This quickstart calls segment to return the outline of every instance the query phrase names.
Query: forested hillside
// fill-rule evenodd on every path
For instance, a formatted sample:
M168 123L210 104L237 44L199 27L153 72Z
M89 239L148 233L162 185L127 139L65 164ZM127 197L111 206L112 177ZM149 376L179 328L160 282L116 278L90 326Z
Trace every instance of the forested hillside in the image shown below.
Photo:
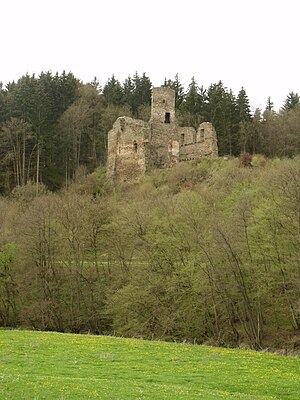
M78 171L73 182L68 188L55 193L47 191L46 187L32 183L15 188L9 197L0 197L0 325L69 332L86 332L172 340L185 340L193 342L235 346L246 345L256 348L267 347L284 347L296 350L300 342L300 268L300 158L286 159L272 159L255 155L250 166L246 157L214 160L205 159L178 164L173 169L153 171L138 184L114 187L105 177L105 171L101 168L86 176ZM269 113L271 120L278 121L291 115L287 110L280 115ZM82 107L81 102L70 107ZM91 87L80 88L93 91Z
M8 194L17 186L22 186L29 182L43 183L49 190L57 190L63 187L68 187L80 168L90 172L100 165L104 165L106 160L106 145L107 133L118 116L125 115L140 119L149 120L152 81L146 74L129 76L122 84L115 76L110 77L102 89L96 79L88 84L84 84L71 73L54 74L46 72L36 76L23 75L17 82L11 82L5 88L0 83L0 193ZM275 112L270 97L266 102L266 108L253 110L244 87L236 95L221 82L212 84L207 88L198 85L193 77L187 89L183 87L178 76L173 79L167 79L161 84L173 87L176 92L176 109L178 122L182 125L191 125L196 127L203 121L212 122L216 129L220 155L238 155L242 152L259 153L272 157L290 157L299 153L300 145L299 133L300 121L299 97L297 93L289 93L280 111Z
M275 112L269 97L265 110L252 110L244 87L236 96L221 81L206 88L199 87L193 78L185 91L178 76L162 83L175 89L177 121L180 125L197 126L204 121L212 122L216 128L220 155L218 160L206 159L179 164L169 170L154 170L138 184L114 187L105 177L107 133L118 116L124 115L149 120L152 83L146 74L129 77L121 84L113 75L101 89L97 80L85 85L71 73L54 74L46 72L37 77L26 75L0 89L0 278L0 326L27 327L45 330L103 333L173 340L186 340L201 343L209 341L221 345L238 345L245 343L256 348L267 346L299 346L300 314L299 262L300 236L300 134L300 107L298 94L289 93L281 110Z

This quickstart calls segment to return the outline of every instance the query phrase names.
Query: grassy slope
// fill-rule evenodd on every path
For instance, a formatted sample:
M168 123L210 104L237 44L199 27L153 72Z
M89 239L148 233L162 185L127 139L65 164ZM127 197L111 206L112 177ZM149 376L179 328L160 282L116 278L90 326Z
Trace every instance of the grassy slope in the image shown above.
M119 338L23 331L12 331L0 330L0 399L107 399L111 400L122 399L207 399L299 399L300 387L300 360L252 352L159 342L142 341Z

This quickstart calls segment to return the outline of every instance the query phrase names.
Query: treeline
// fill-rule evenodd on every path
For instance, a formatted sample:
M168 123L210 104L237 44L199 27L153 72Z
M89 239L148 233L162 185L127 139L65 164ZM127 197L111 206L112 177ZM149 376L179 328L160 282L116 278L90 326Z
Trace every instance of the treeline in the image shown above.
M85 85L71 73L54 74L47 72L36 76L26 75L4 87L0 83L0 193L10 193L13 188L31 182L42 183L52 190L67 187L74 178L78 169L84 167L90 172L97 166L105 164L107 133L118 116L125 115L145 120L149 120L152 82L144 72L141 77L137 73L120 83L113 74L102 89L97 79ZM300 143L299 135L300 121L299 95L293 92L288 95L282 109L278 112L274 111L270 97L264 110L258 109L252 112L246 91L243 87L236 96L221 81L206 88L200 87L193 77L187 89L183 87L178 76L173 79L166 79L162 84L174 88L176 92L176 109L178 121L182 125L191 125L196 127L203 121L212 122L216 128L220 155L238 155L242 152L259 153L272 157L277 156L292 156L299 153Z
M53 194L40 186L37 197L35 185L30 184L14 189L10 198L0 198L0 325L69 332L89 332L97 334L110 334L170 340L185 340L198 343L206 342L221 345L248 345L254 348L299 345L300 321L300 191L300 158L267 160L264 156L254 156L251 167L244 159L194 161L180 164L169 170L154 171L137 185L113 187L106 181L104 171L98 170L84 179L78 176L68 190Z

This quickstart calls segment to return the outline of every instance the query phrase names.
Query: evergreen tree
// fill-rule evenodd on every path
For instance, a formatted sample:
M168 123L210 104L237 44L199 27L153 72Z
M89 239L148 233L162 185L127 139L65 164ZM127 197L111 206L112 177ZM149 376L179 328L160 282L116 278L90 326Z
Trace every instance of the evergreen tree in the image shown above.
M57 121L65 110L72 104L76 97L77 90L81 85L80 81L74 77L74 76L71 72L67 73L64 71L60 76L57 72L52 79L51 85L52 89L52 95L54 110L53 108L54 116L55 120Z
M27 74L18 79L18 81L8 85L8 95L7 99L8 111L8 117L16 117L21 118L26 121L30 122L32 112L35 106L34 99L32 95L35 91L35 88L37 80L34 75L30 76Z
M111 78L107 81L103 89L103 94L106 105L112 105L121 106L124 102L122 87L119 81L116 79L114 73Z
M50 72L44 73L42 72L37 81L33 95L35 105L31 115L31 124L33 128L34 142L34 148L32 149L33 161L33 169L35 169L35 180L37 184L42 180L43 173L52 162L55 127L56 121L54 115L54 100L52 96L52 75Z
M6 119L7 115L6 97L7 92L4 90L2 82L0 80L0 125Z
M32 130L30 124L21 118L14 118L14 117L4 123L0 132L1 152L0 154L3 162L7 165L12 165L15 186L24 186L31 177L28 175L30 159L30 146L28 145L32 136Z
M200 112L203 105L203 98L204 97L200 96L200 91L197 83L194 77L192 77L191 82L188 87L188 89L185 97L185 101L184 108L189 112L195 115L196 114Z
M135 86L133 81L130 75L125 80L122 87L124 99L125 104L129 105L130 109L133 110L134 106L134 96Z
M214 125L217 133L219 154L222 155L226 154L235 155L239 154L239 137L237 116L238 114L236 104L236 100L231 90L229 92L220 80L217 84L211 84L207 91L207 100L205 112L205 119Z
M101 87L98 79L96 78L98 77L94 77L94 79L88 84L97 90L99 94L101 91Z
M252 152L251 149L253 147L251 143L253 134L252 129L250 105L248 97L244 88L242 87L237 96L236 101L237 115L239 127L239 134L241 145L242 151L247 152Z
M271 97L268 97L265 109L266 111L273 112L274 110L274 104L271 99Z
M61 157L61 144L65 138L59 136L57 128L57 124L61 116L69 106L73 103L76 98L78 89L82 85L74 76L71 72L67 73L64 70L60 76L57 72L54 77L51 72L41 73L36 87L35 98L36 107L33 117L33 123L36 141L36 181L40 180L52 189L60 186L63 180L64 173L61 169L60 161Z
M200 123L204 121L204 116L206 93L202 86L200 89L194 77L193 76L189 85L183 101L181 101L179 112L179 122L183 125L193 126L196 130Z
M244 88L242 87L238 94L237 98L236 99L236 104L239 120L239 122L244 121L250 121L251 119L250 103L248 97Z
M177 111L180 107L184 99L184 88L180 81L178 74L176 74L174 80L169 79L165 78L165 80L163 86L168 87L169 87L175 90L175 107Z
M16 118L30 124L31 130L31 139L26 141L26 157L28 152L27 177L37 182L42 180L47 184L59 178L58 168L60 156L59 152L61 139L56 133L56 125L59 118L65 110L75 99L77 90L80 84L73 74L64 72L60 75L52 76L51 72L42 72L39 77L26 75L22 76L17 82L8 83L5 95L5 119L7 122L12 118ZM20 178L15 181L18 185Z
M284 102L282 109L282 111L285 111L293 109L299 106L300 102L300 99L298 93L290 92Z
M150 107L151 101L151 96L152 84L149 77L148 78L144 72L142 76L143 77L139 77L138 73L136 72L133 78L134 89L133 96L132 106L131 109L134 117L139 118L141 113L140 110L143 106L147 106Z
M237 156L240 152L240 137L239 124L239 120L236 102L236 98L233 93L231 89L227 93L225 97L226 101L226 113L228 120L228 126L229 144L230 149L229 154Z
M252 121L252 130L251 143L251 147L250 152L253 153L260 153L261 151L261 124L262 118L261 109L257 108L254 113Z
M180 81L178 74L179 73L177 73L173 82L172 81L172 86L175 91L175 106L177 110L181 105L184 99L184 88Z

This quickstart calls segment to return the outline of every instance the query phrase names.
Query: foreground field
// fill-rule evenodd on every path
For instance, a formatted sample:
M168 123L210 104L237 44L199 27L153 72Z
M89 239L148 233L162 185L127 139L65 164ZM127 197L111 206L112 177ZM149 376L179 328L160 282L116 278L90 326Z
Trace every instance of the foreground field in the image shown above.
M213 400L222 399L299 399L300 387L300 360L296 359L262 354L254 352L177 344L85 335L0 330L0 399L105 399L110 400L137 399L186 399L190 400L197 399Z

